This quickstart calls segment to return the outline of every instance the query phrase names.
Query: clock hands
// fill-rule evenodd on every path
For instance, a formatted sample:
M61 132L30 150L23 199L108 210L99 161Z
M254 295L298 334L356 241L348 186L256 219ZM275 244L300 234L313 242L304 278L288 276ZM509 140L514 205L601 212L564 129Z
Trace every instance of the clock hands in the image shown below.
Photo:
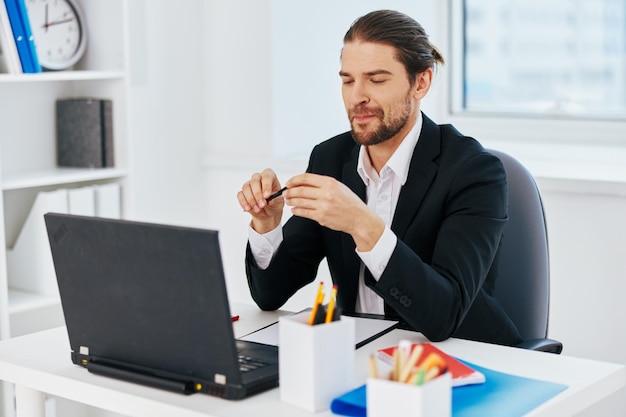
M74 20L73 18L66 18L68 19L54 21L46 24L45 27L46 29L51 26L64 23L70 22Z
M46 3L45 14L45 22L43 26L41 27L43 28L47 31L50 26L66 23L70 22L74 20L74 18L67 18L50 22L48 20L48 6Z

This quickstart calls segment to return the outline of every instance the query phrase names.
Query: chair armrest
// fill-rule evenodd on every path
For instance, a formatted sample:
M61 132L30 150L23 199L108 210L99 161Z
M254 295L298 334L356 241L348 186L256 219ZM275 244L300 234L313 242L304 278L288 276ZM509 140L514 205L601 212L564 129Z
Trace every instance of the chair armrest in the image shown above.
M551 353L560 354L562 351L563 347L562 343L556 340L545 338L541 338L539 339L533 339L527 340L515 346L517 347L532 350Z

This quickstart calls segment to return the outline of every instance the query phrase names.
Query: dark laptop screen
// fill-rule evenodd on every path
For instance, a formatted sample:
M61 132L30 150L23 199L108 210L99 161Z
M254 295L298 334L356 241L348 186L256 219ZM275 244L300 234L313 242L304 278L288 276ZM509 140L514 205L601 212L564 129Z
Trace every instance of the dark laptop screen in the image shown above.
M240 376L237 370L235 347L218 239L216 231L99 218L47 213L45 217L72 350L76 352L88 350L89 355L140 366L155 370L187 375L212 381L216 374L223 375L229 383L240 384Z

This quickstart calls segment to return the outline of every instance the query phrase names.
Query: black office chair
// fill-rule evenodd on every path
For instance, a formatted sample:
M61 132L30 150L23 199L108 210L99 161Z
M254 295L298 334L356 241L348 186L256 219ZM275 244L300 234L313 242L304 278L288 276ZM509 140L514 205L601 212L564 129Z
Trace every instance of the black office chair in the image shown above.
M495 150L488 151L501 159L507 175L509 219L505 227L500 252L500 274L496 285L495 294L512 320L516 325L524 341L517 347L560 354L563 347L561 342L547 338L548 327L550 282L548 240L543 205L538 187L531 173L518 161L509 155Z

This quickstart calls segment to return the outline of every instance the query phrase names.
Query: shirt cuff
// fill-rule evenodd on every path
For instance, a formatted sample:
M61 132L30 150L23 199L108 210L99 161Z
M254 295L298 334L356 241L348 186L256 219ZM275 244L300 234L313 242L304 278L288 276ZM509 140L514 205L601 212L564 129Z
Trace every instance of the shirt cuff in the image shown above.
M385 227L384 231L375 246L370 251L364 252L356 250L357 255L360 257L365 266L370 272L374 279L378 281L386 268L395 248L397 241L397 237L393 231L389 227Z
M282 225L264 234L260 234L254 230L250 225L248 228L248 236L251 252L255 260L257 265L261 270L265 270L269 265L274 254L278 249L283 240Z

